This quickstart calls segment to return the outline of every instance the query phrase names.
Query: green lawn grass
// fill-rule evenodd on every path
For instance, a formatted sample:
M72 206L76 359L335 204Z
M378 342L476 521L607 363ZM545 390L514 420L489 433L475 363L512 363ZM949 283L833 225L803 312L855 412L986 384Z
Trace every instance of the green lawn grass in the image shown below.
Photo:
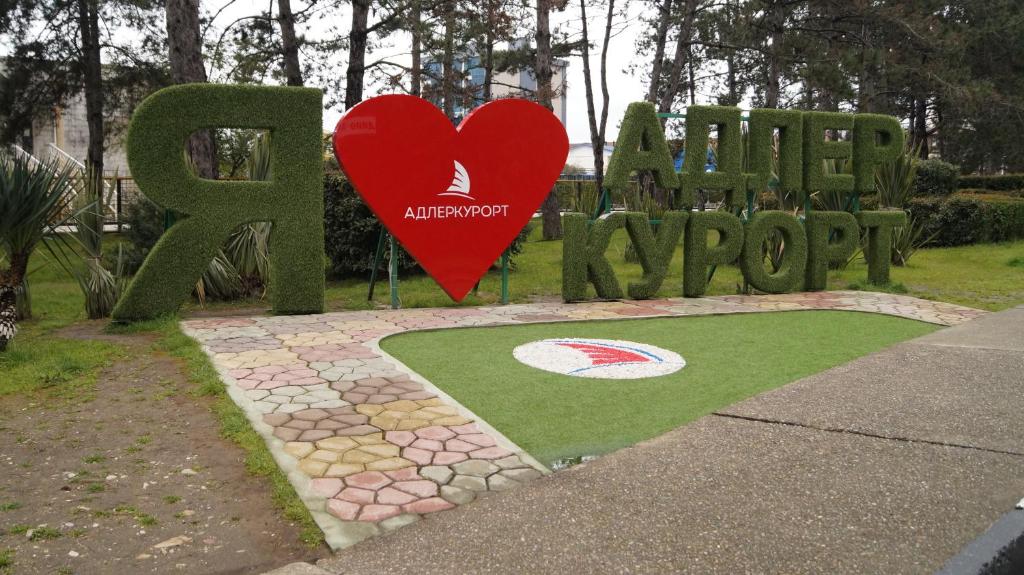
M61 394L72 394L79 389L88 388L94 380L98 369L107 364L123 350L122 346L102 341L66 338L57 334L59 330L86 318L84 307L84 299L78 286L40 247L31 258L29 281L33 313L32 319L19 323L19 333L11 342L6 352L0 354L0 395L44 389Z
M589 454L602 454L659 434L725 406L902 341L935 331L936 326L894 317L853 312L809 311L775 313L562 323L413 332L384 338L381 347L444 390L543 462ZM661 377L632 380L606 380L571 377L531 368L513 359L512 349L526 342L555 337L622 339L655 345L681 354L688 364L683 370Z

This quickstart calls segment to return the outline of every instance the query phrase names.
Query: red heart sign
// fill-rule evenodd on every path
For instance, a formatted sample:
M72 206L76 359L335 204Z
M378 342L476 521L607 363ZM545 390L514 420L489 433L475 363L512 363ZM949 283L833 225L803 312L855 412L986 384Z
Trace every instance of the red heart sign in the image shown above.
M568 140L564 127L553 113L538 104L518 99L496 100L475 109L456 129L443 113L430 102L410 95L387 95L365 100L344 113L333 134L334 151L343 169L360 195L390 232L455 301L461 301L528 222L551 189L563 167L568 153Z

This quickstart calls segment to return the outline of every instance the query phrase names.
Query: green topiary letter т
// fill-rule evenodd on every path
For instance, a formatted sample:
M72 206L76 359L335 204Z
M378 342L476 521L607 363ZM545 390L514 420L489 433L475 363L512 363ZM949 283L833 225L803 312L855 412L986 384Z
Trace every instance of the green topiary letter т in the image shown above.
M321 148L321 91L307 88L200 84L187 84L166 88L151 95L136 109L127 134L127 150L130 169L142 192L153 202L184 215L160 238L113 312L114 320L127 321L146 319L173 312L187 299L196 283L232 230L248 222L267 221L274 223L270 239L271 293L274 312L284 314L322 312L324 295L323 214ZM270 160L272 177L271 181L216 181L200 179L187 167L185 151L186 140L196 131L211 128L267 129L272 133Z

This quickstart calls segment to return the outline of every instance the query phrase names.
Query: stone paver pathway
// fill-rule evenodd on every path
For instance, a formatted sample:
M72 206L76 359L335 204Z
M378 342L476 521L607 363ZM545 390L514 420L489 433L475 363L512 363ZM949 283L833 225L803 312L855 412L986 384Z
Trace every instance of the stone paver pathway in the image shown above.
M569 304L551 303L469 308L442 308L346 312L315 315L187 320L182 324L186 333L200 341L224 379L231 397L243 408L323 530L328 544L337 550L365 538L416 521L425 515L470 502L483 493L508 489L550 471L455 400L382 351L377 343L385 336L414 330L563 321L803 310L839 310L881 313L943 325L956 325L986 313L975 309L899 295L864 292L818 292L779 295L731 296Z

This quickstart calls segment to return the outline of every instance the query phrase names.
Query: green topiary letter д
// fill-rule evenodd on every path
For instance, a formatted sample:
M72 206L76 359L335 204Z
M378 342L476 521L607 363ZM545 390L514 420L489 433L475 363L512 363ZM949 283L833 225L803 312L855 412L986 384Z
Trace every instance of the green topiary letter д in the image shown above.
M184 214L159 240L114 310L113 318L120 321L142 320L174 312L189 295L198 280L232 230L242 224L259 221L274 222L270 239L271 289L272 303L275 313L317 313L323 310L324 288L321 91L307 88L201 84L185 84L160 90L141 103L134 114L127 134L127 152L132 174L144 194L160 206ZM200 179L186 166L185 142L194 131L209 128L243 128L271 130L271 181L215 181Z

